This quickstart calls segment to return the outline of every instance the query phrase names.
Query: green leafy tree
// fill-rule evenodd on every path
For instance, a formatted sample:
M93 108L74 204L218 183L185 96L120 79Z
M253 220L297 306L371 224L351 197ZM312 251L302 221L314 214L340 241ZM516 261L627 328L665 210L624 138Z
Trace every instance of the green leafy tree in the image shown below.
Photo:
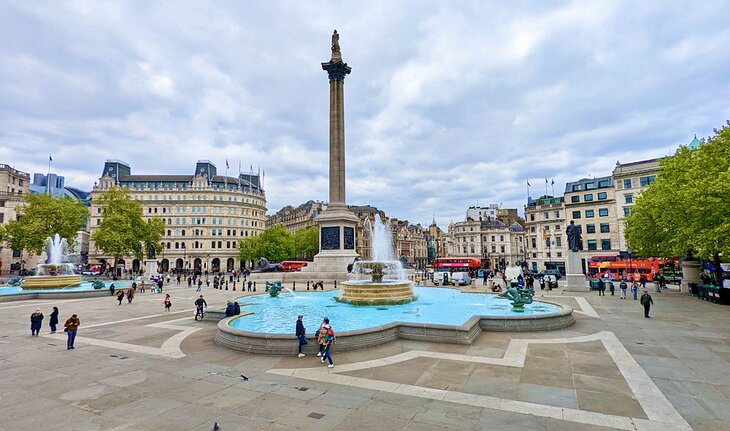
M714 261L718 271L721 258L730 256L730 179L730 121L727 126L715 131L715 135L695 150L684 147L680 148L674 156L666 158L661 162L661 174L639 197L627 220L626 235L628 243L632 250L643 257L654 256L693 256Z
M296 257L307 260L311 260L315 254L319 251L319 230L318 226L312 226L312 227L301 229L294 233L293 237L294 241L294 248Z
M71 198L56 198L49 194L27 195L25 204L17 209L18 219L9 222L3 231L5 239L10 247L15 250L25 250L29 253L39 255L44 251L46 238L53 236L58 233L62 238L66 238L70 246L74 243L78 232L84 226L89 215L89 210L82 202Z
M277 225L264 231L259 235L242 240L239 244L239 258L246 261L250 260L254 262L263 257L273 262L278 262L293 258L296 254L294 237L283 225Z
M138 259L143 259L150 246L154 246L156 251L162 248L161 239L164 232L164 220L159 218L153 218L146 221L142 218L143 212L141 203L133 199L128 188L115 187L103 194L99 199L99 203L102 209L102 220L92 236L96 248L106 254L114 257L114 263L126 256L133 256Z

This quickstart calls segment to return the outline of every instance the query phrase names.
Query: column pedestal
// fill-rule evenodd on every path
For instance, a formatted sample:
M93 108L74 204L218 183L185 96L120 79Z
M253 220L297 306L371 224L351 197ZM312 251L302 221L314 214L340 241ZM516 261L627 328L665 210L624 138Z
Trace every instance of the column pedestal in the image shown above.
M144 274L147 279L158 274L157 270L158 268L158 264L156 260L154 259L147 259L144 261L145 267L145 274Z
M357 255L355 248L355 229L359 219L344 205L331 205L318 216L316 220L320 228L320 251L314 258L313 263L302 269L302 272L337 273L347 273L347 266L352 263Z
M587 282L585 275L582 273L582 269L580 253L571 251L568 251L566 270L566 283L564 289L566 291L589 291L590 287Z

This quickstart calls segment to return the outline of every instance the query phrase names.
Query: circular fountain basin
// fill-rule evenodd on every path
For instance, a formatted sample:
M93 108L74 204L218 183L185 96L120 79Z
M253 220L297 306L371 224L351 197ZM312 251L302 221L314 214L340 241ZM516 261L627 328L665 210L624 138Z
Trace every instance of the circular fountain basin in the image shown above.
M243 315L222 319L218 325L217 342L229 348L252 353L289 355L296 353L297 345L294 329L297 316L303 315L309 338L308 352L314 353L317 348L314 333L321 323L324 316L328 316L337 336L336 351L345 351L372 347L402 338L415 340L463 344L471 344L484 331L539 331L565 328L575 323L571 307L542 301L526 305L522 312L514 312L509 301L491 294L465 293L455 289L414 287L416 299L406 304L364 307L336 301L337 291L283 294L274 299L265 294L238 298Z
M105 281L105 289L94 289L92 282L81 282L79 285L70 287L41 288L37 288L26 286L0 286L0 302L4 302L28 299L47 299L70 298L81 298L101 296L109 296L109 285L113 282L109 281ZM113 281L117 289L126 289L131 285L132 281L126 280Z
M355 305L364 305L368 306L377 305L396 305L409 303L415 299L413 291L413 283L407 280L401 281L386 281L378 283L367 281L348 281L340 283L342 291L340 296L333 298L339 302Z

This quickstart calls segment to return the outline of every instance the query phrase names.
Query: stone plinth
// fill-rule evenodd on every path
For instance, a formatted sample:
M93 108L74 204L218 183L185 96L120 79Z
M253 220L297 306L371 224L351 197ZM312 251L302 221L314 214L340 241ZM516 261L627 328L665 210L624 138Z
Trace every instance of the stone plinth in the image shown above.
M682 260L681 264L682 274L682 279L680 285L680 292L690 292L689 283L701 283L700 274L700 265L698 261L692 260Z
M156 260L152 259L147 259L144 261L145 267L145 276L148 278L154 276L158 274L158 264Z
M571 251L568 251L566 270L566 281L564 289L566 291L588 291L590 288L585 276L582 272L580 253Z

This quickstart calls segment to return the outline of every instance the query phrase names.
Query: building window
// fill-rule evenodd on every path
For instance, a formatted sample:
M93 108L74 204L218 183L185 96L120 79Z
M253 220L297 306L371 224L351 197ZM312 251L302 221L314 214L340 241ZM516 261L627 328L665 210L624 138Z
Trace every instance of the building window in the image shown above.
M629 207L625 207L624 209L623 207L624 217L628 217L630 216L630 212L631 208Z
M588 218L593 218L594 216L594 210L586 210L585 213L585 217Z
M591 182L593 183L586 183L585 186L585 190L592 190L597 188L595 182Z
M545 225L547 226L544 226L544 230L547 231L551 230L550 229L549 225Z
M586 227L586 233L592 234L596 233L595 225L593 224L587 224Z
M561 236L557 236L555 239L556 241L556 245L557 247L561 247L562 245L562 238Z
M633 202L633 194L628 194L624 195L625 199L625 203L628 204L632 204Z
M493 234L491 237L491 241L494 242L495 242L495 237Z
M599 216L603 217L607 217L609 214L608 208L602 208L600 209L599 210Z
M598 201L599 200L606 200L607 198L607 193L605 192L601 192L597 194Z
M575 195L571 197L571 201L572 203L576 203L580 202L580 197L577 195Z
M645 187L649 185L655 181L656 177L656 176L653 175L651 176L640 177L640 185L641 187Z
M214 248L212 249L216 248L216 241L212 241L211 244L211 248Z
M549 219L549 212L544 212L544 219L547 219L545 220Z
M611 243L610 239L602 239L601 242L601 249L604 250L611 250Z
M625 179L623 182L624 189L628 189L632 188L632 180L630 179Z
M555 211L555 218L560 218L560 211Z
M534 214L530 214L530 220L533 221L535 220L535 216Z
M500 251L501 253L505 253L505 246L503 245L501 246L500 247Z
M585 194L584 197L584 201L592 201L593 199L593 195L591 194Z
M575 219L580 219L581 217L581 212L579 211L573 211L572 214L572 218Z
M600 232L603 233L609 233L610 231L610 225L607 223L601 223L600 226Z
M597 244L596 240L588 240L587 243L588 247L587 247L589 251L593 251L597 250Z
M562 257L562 252L557 252L557 257L560 257L558 258Z
M536 238L533 238L531 239L532 243L532 248L536 248Z

